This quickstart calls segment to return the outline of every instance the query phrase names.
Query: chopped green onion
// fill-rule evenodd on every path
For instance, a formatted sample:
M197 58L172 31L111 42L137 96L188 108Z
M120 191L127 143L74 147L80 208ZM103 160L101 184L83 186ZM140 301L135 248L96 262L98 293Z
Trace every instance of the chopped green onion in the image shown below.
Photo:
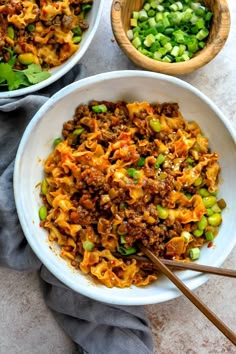
M156 160L154 167L157 169L159 168L161 164L165 161L166 157L165 155L161 154L159 154Z
M203 230L197 229L193 231L194 236L197 237L201 237L203 234Z
M145 158L144 157L140 157L137 163L137 166L140 167L144 166L145 162Z
M212 241L214 239L214 235L212 231L206 231L205 233L205 237L207 241Z
M184 242L187 243L191 240L191 233L187 231L182 231L181 234L182 237L184 237Z
M89 4L84 3L83 5L82 3L82 11L88 11L93 7L91 6L93 5Z
M119 252L123 255L129 255L133 254L137 252L137 249L134 247L132 247L128 248L128 249L122 246L119 247Z
M168 63L185 61L190 60L197 51L204 48L206 40L209 34L210 27L213 14L202 4L193 0L178 1L170 0L145 0L141 11L133 11L130 21L130 28L127 32L127 36L135 48L144 55L151 58ZM165 49L165 52L159 51L159 49ZM186 48L180 48L180 45Z
M75 37L74 35L72 39L73 43L76 43L74 44L79 43L80 43L82 39L82 36L79 36L75 35Z
M200 249L197 247L195 248L190 249L189 254L190 258L192 261L195 260L199 259L200 255Z
M79 25L77 26L75 26L72 30L72 32L76 35L82 35L82 31Z
M73 132L73 134L77 135L81 135L85 130L84 128L79 128L81 129L75 129Z
M124 235L120 235L120 243L123 244L127 243L124 237Z
M138 179L139 177L139 171L138 171L134 168L128 168L126 172L128 176L135 178L133 179Z
M89 252L93 251L94 247L94 243L90 241L86 240L87 241L84 241L82 245L83 245L84 250L89 251Z
M102 104L98 105L92 106L92 110L96 113L103 113L107 112L108 109L107 108L105 104Z
M53 146L56 147L60 142L61 144L62 140L59 136L58 138L55 138L53 142Z

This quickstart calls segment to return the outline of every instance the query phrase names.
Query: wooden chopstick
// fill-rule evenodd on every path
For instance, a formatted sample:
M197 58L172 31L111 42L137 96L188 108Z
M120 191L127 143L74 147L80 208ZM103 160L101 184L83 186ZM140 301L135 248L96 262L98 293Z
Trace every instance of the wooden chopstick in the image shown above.
M163 263L167 266L173 268L185 270L191 270L204 273L218 275L235 278L236 276L236 270L233 270L224 268L208 266L195 263L191 262L186 262L186 263L179 261L169 260L161 258L162 263ZM115 253L114 255L118 257L128 259L132 259L133 258L137 260L137 261L150 262L150 261L147 257L135 255L125 256L120 255L122 254ZM153 264L154 268L158 268L155 264Z
M230 277L236 278L236 271L234 270L223 268L208 266L190 262L186 263L175 261L165 259L161 259L162 263L166 264L165 265L181 269L190 270L206 273Z
M149 250L139 242L138 246L141 251L157 266L162 273L168 277L185 296L205 315L235 346L236 344L236 336L234 332L222 321L196 296L173 272L159 259Z

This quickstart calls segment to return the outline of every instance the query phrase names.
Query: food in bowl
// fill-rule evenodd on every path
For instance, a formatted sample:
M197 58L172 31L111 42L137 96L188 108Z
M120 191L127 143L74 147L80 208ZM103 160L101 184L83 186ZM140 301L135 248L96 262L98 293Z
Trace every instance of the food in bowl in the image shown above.
M209 248L207 243L202 246L200 257L195 263L219 267L229 255L236 243L235 210L236 150L235 145L236 137L234 129L225 116L214 103L196 88L182 80L170 76L144 71L125 70L101 74L85 78L63 88L54 95L44 104L30 121L23 134L15 160L14 171L14 193L17 211L22 228L30 247L50 272L64 284L73 290L86 296L103 302L120 305L140 305L164 302L182 295L177 288L164 276L159 274L158 279L145 286L132 286L123 288L115 287L109 288L96 281L90 276L70 265L60 255L61 250L57 243L48 241L48 231L44 228L39 226L39 208L43 204L40 195L40 183L45 177L43 170L44 161L52 151L52 143L54 139L61 136L63 124L74 116L76 108L80 104L87 104L93 99L100 101L117 102L126 100L128 102L177 102L183 117L198 124L208 139L211 151L217 151L221 168L217 199L225 198L227 205L223 213L223 219L213 246ZM206 274L190 271L176 271L178 277L192 290L206 282L208 278Z
M211 24L213 13L202 3L194 0L186 1L180 1L160 0L152 1L146 0L139 11L133 11L130 21L130 28L127 32L127 35L134 47L141 53L150 58L167 63L189 61L195 53L204 48L210 32Z
M197 260L200 256L200 248L206 243L213 241L222 222L222 211L226 205L225 200L217 198L220 168L218 153L210 151L207 139L196 122L184 120L177 103L168 103L128 102L123 101L113 102L101 100L78 105L73 118L63 123L62 136L53 141L53 150L44 162L45 176L41 184L41 194L44 204L39 208L40 225L48 231L49 241L58 243L60 250L60 255L69 261L73 267L82 271L108 287L117 287L144 286L157 279L157 271L149 262L129 255L140 254L136 244L139 240L159 257L184 261Z
M78 50L84 31L88 29L89 25L86 20L86 16L93 6L93 0L83 0L79 1L73 0L54 1L48 0L39 0L35 1L25 0L21 1L17 0L11 0L7 1L0 1L0 21L1 25L0 32L0 88L14 90L36 84L50 77L49 69L59 66L67 60Z

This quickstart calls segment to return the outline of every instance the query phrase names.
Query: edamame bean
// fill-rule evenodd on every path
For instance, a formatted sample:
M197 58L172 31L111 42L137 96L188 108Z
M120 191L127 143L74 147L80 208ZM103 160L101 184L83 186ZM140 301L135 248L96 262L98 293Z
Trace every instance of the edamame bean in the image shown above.
M202 177L198 177L194 182L194 186L200 186L202 182Z
M206 188L201 188L199 189L199 193L202 197L206 197L210 195L210 194Z
M160 132L161 130L161 125L159 120L155 119L151 119L149 122L151 129L155 132Z
M48 183L45 177L42 181L41 186L41 193L44 195L46 195L48 190Z
M215 204L217 200L215 196L205 196L207 197L203 197L203 201L204 205L206 208L210 208Z
M47 210L46 206L41 206L39 210L39 217L41 221L42 219L42 221L46 219L47 215Z
M214 213L214 214L208 217L208 223L212 226L219 226L221 224L222 220L221 214L219 213Z
M13 40L15 35L14 30L12 26L9 26L7 29L8 37L12 39Z
M207 224L207 218L204 216L202 216L202 217L197 224L199 230L204 230L206 228Z
M159 218L161 219L165 219L167 218L169 214L168 209L165 208L160 205L157 205L157 209Z

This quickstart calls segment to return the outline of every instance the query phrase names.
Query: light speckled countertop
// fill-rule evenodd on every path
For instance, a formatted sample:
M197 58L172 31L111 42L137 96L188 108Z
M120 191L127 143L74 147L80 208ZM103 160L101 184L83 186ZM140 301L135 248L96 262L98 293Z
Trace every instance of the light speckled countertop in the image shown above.
M0 354L42 354L53 353L61 354L72 353L74 346L70 340L58 326L53 317L44 304L37 275L33 274L20 273L6 269L0 267ZM152 326L156 354L207 354L236 353L236 349L229 342L185 297L181 296L177 299L154 305L146 306ZM228 0L231 13L231 31L227 43L219 55L210 63L203 68L194 73L180 77L199 89L215 102L229 119L236 130L236 12L236 0ZM108 71L127 69L138 69L125 56L120 50L116 43L112 41L112 33L110 23L110 12L111 0L105 0L105 7L98 31L90 47L82 60L82 77ZM236 292L235 280L230 278L210 276L209 281L199 288L195 292L232 330L236 330L236 310L235 306ZM236 269L236 248L224 263L225 267Z

